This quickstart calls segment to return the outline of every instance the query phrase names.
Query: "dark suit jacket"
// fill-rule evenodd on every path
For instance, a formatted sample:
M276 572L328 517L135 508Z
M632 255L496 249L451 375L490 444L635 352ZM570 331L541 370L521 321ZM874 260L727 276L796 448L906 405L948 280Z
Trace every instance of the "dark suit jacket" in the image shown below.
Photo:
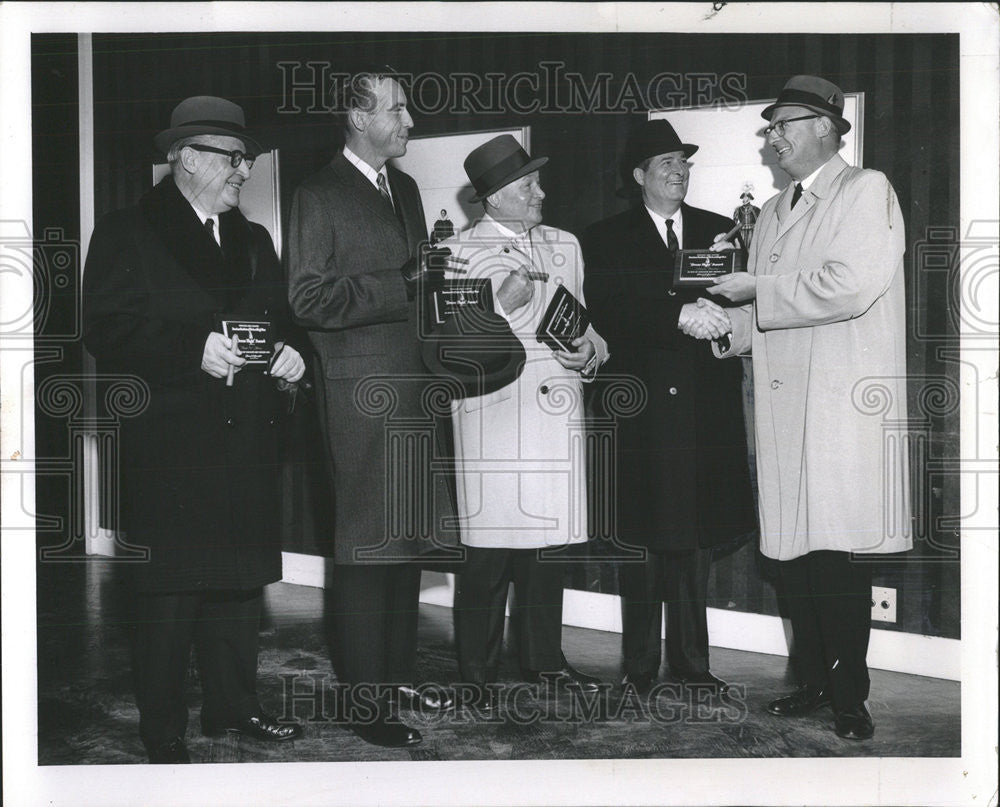
M640 206L590 226L581 240L586 268L585 293L594 326L606 338L612 356L598 377L624 373L637 378L646 387L647 403L637 415L618 418L618 534L627 543L664 551L714 545L747 533L757 524L749 480L741 391L741 363L715 360L709 342L696 340L676 329L681 306L705 295L702 290L673 288L672 258L644 207ZM708 248L716 234L732 229L730 219L682 204L684 248Z
M235 375L232 388L200 369L206 339L222 318L271 320L277 338L283 338L289 322L285 286L268 232L233 209L218 217L225 257L169 176L144 196L136 207L111 213L98 223L91 240L83 283L84 340L113 398L116 376L136 376L139 393L131 403L118 399L119 409L135 410L121 418L120 522L130 543L150 548L150 562L127 565L146 591L254 588L281 578L278 449L284 403L271 378L249 366Z
M453 517L454 509L446 477L430 466L437 456L434 414L424 396L431 379L421 361L416 301L408 301L400 269L426 239L423 210L415 181L389 166L389 181L400 218L372 184L340 153L325 167L300 185L293 197L288 237L289 300L296 320L307 328L317 359L317 394L320 418L332 465L334 504L334 559L343 564L404 561L439 544L457 544L457 536L442 529L442 520Z

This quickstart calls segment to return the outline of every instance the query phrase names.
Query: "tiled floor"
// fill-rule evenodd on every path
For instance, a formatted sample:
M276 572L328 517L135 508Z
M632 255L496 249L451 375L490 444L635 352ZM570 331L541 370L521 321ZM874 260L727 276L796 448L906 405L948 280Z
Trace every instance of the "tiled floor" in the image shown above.
M293 713L306 724L303 739L274 747L233 736L212 740L198 733L199 690L193 679L190 688L191 718L186 742L195 762L361 761L366 760L496 760L620 758L948 757L960 755L960 694L959 683L873 670L870 708L877 725L875 738L862 742L844 741L834 735L829 709L799 719L779 719L765 712L765 702L791 686L786 658L721 649L712 649L713 672L739 687L737 697L721 707L700 695L666 684L656 696L622 699L619 635L570 627L564 630L564 651L574 665L610 683L602 698L589 700L567 693L550 702L518 684L512 659L504 667L506 706L500 717L487 721L466 709L444 715L411 715L408 721L424 734L423 744L404 750L378 748L362 742L338 723L323 618L323 591L280 583L267 591L267 612L262 630L259 675L261 700L276 713ZM132 695L123 623L126 605L105 561L44 568L38 575L39 764L47 765L138 763L146 761L137 733L138 715ZM450 610L427 605L421 606L418 670L424 680L450 685L457 679Z

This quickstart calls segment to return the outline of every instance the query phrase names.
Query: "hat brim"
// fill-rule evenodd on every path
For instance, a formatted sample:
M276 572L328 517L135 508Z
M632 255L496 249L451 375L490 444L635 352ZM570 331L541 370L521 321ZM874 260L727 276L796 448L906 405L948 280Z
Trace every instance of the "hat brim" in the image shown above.
M765 108L761 113L762 118L770 122L774 111L779 108L791 106L808 109L832 120L840 135L846 134L851 128L851 124L844 118L833 113L829 110L806 102L787 102L785 103L775 103Z
M468 199L469 204L479 202L514 181L536 170L548 162L548 157L540 157L531 160L526 164L498 182L488 189L482 192L478 192L473 196Z
M223 127L182 125L165 130L157 134L153 141L156 149L166 155L173 143L181 139L201 135L218 135L232 137L242 140L249 154L255 157L262 154L265 150L258 141L245 132L229 129Z
M479 309L460 311L451 317L433 333L422 340L421 353L424 364L435 375L456 382L463 397L475 397L491 393L515 382L523 370L526 359L524 347L511 330L506 320L497 314Z

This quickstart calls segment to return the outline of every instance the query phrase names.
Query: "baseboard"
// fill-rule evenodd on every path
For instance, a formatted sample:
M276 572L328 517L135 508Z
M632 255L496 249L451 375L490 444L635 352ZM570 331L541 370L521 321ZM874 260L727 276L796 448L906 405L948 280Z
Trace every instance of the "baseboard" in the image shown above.
M952 680L961 680L961 644L959 640L894 631L872 629L868 661L871 668ZM718 609L708 608L708 623L712 646L782 656L788 656L790 629L781 617ZM572 626L621 633L621 612L619 596L568 589L564 593L564 624ZM329 578L330 559L316 556L283 552L284 582L323 588ZM453 592L453 575L436 572L423 572L420 602L451 608Z

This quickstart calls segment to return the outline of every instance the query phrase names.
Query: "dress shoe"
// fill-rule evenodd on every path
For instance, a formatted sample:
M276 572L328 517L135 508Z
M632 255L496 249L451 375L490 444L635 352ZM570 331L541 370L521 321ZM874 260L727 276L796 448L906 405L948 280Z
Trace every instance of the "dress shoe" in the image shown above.
M148 750L149 762L152 764L186 764L190 763L190 758L183 740L180 736L172 739Z
M683 685L688 687L711 688L720 696L726 695L729 690L729 684L711 673L707 671L699 674L681 676L677 676L676 680Z
M582 673L571 666L564 658L563 662L564 666L560 670L546 671L539 671L527 669L523 670L524 679L530 683L545 683L550 691L567 686L579 687L582 692L593 693L600 691L600 681L595 677Z
M874 723L865 705L861 703L851 709L838 711L835 714L835 732L842 738L856 740L863 740L871 738L874 733Z
M303 732L301 725L297 723L279 723L276 718L264 712L260 712L256 715L241 720L233 721L223 724L213 724L204 720L202 722L203 734L214 737L227 731L238 731L243 735L254 739L275 742L281 742L295 739L301 737Z
M788 717L801 716L808 714L821 707L831 704L830 696L825 689L808 685L804 685L790 695L774 700L768 704L767 709L771 714Z
M422 740L422 736L418 730L405 725L397 720L380 718L373 722L352 724L350 727L357 736L369 743L384 747L404 747L419 744Z
M389 695L389 702L392 708L405 708L422 712L446 712L454 706L454 700L452 695L447 689L440 687L426 687L414 688L406 686L393 687Z
M650 691L654 682L654 676L651 674L626 674L622 681L622 688L632 686L638 695L645 695Z

